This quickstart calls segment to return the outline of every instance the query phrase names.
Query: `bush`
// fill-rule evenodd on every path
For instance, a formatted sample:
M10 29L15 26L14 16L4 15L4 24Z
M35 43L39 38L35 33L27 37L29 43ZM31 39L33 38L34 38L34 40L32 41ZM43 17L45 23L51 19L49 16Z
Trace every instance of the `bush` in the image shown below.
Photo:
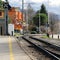
M35 31L31 31L31 34L37 34L37 32Z

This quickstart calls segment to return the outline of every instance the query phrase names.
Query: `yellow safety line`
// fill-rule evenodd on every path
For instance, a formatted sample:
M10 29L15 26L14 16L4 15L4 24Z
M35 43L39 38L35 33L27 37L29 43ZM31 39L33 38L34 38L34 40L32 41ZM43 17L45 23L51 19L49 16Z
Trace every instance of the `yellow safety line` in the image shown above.
M10 60L14 60L12 49L12 41L10 37L9 38L9 43L10 55Z

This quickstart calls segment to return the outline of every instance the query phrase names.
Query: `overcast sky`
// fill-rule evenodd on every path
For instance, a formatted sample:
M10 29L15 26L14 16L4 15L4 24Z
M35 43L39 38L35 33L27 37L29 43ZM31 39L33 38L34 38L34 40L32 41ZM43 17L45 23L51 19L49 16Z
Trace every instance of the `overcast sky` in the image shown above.
M36 4L30 4L32 5L35 10L36 8L36 10L40 8L41 4L44 3L46 7L46 8L48 11L56 13L60 15L60 0L24 0L24 3L34 3ZM16 6L21 8L22 2L22 0L8 0L10 5L12 6ZM3 1L4 1L5 0L3 0ZM25 5L26 5L27 4L25 4ZM26 6L25 7L26 9Z

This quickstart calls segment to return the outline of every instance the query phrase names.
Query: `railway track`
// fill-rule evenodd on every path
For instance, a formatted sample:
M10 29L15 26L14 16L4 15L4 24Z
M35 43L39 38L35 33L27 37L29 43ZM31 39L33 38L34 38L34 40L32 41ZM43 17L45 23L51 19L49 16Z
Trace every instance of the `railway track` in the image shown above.
M58 54L60 58L60 50L58 50L60 48L56 47L56 46L49 43L48 45L48 42L45 41L45 44L44 41L42 39L41 41L36 39L36 40L31 38L32 40L33 41L38 42L36 43L40 45L41 43L41 47L42 46L46 49L52 52L53 53ZM43 42L41 42L42 40ZM58 48L57 50L56 48L57 48ZM52 46L52 47L51 48L51 46Z
M28 37L30 38L40 42L44 43L50 47L55 49L56 50L60 51L60 46L57 46L48 42L41 39L36 38L31 36Z
M22 37L22 38L32 45L35 47L33 48L35 48L40 52L41 52L45 55L49 57L51 58L49 59L55 60L59 60L60 59L60 55L55 53L51 51L46 48L43 47L43 45L46 46L45 44L39 43L38 42L33 40L28 37Z
M51 53L59 54L60 57L60 47L54 45L43 40L39 39L36 38L36 39L33 37L28 37L35 41L38 41L39 44L39 42L46 45L43 46L47 46L44 48L53 52Z

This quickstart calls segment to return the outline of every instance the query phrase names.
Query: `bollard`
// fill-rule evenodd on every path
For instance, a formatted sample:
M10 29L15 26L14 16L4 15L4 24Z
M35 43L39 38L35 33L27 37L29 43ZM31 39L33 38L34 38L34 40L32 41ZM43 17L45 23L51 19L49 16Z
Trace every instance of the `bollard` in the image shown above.
M52 37L53 39L53 35L52 33Z
M12 32L12 37L13 35L13 30Z
M47 33L47 37L49 38L49 33Z
M59 40L59 36L58 34L58 38Z
M2 25L1 27L1 36L2 34Z

